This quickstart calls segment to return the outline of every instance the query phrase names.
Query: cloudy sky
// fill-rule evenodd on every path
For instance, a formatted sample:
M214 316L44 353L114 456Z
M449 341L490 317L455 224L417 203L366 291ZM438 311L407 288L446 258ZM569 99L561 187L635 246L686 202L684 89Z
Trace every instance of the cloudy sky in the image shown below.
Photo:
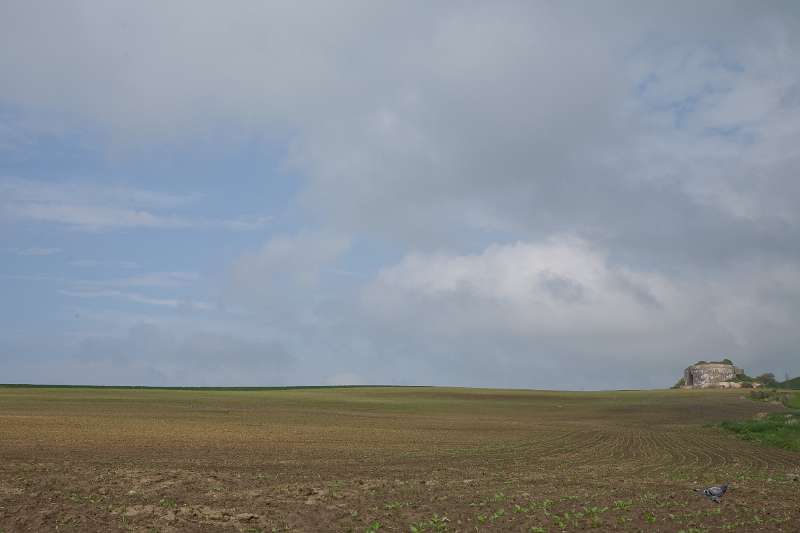
M376 2L1 2L0 20L0 382L175 385L412 384L586 389L669 387L694 360L730 357L751 373L800 374L800 14L797 2Z

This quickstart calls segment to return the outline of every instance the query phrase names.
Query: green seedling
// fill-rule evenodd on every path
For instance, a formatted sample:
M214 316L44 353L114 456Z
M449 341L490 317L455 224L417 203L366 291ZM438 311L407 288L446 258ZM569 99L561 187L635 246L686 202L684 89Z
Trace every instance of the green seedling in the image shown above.
M161 498L159 501L159 505L163 508L174 508L178 505L175 499L164 497L166 498Z
M618 500L614 502L614 509L617 510L627 511L631 508L632 504L632 500Z

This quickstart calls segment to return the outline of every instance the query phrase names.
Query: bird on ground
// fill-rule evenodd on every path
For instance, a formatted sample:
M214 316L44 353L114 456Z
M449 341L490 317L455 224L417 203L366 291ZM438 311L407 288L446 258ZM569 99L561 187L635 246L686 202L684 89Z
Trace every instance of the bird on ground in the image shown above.
M727 483L719 486L713 486L703 489L693 489L697 492L701 492L704 496L713 501L720 504L720 499L726 492L728 488L729 484Z

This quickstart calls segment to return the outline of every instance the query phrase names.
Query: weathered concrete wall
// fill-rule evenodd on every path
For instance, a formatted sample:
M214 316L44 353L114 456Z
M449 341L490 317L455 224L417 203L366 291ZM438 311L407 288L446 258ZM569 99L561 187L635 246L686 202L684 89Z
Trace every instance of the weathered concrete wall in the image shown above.
M685 369L684 374L685 387L695 388L726 387L734 380L737 374L741 374L742 370L731 364L721 363L706 363L693 365Z

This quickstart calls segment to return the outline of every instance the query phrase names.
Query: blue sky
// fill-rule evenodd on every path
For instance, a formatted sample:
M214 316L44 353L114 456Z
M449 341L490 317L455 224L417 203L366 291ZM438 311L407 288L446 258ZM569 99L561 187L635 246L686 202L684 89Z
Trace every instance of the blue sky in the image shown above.
M410 2L391 6L360 2L253 5L239 9L203 3L138 4L56 3L44 12L23 2L6 2L0 13L0 382L178 385L257 385L379 383L556 388L667 387L695 360L730 357L751 373L800 374L797 321L800 304L800 148L800 14L793 3L659 3L615 2L581 7L524 2L472 4Z

